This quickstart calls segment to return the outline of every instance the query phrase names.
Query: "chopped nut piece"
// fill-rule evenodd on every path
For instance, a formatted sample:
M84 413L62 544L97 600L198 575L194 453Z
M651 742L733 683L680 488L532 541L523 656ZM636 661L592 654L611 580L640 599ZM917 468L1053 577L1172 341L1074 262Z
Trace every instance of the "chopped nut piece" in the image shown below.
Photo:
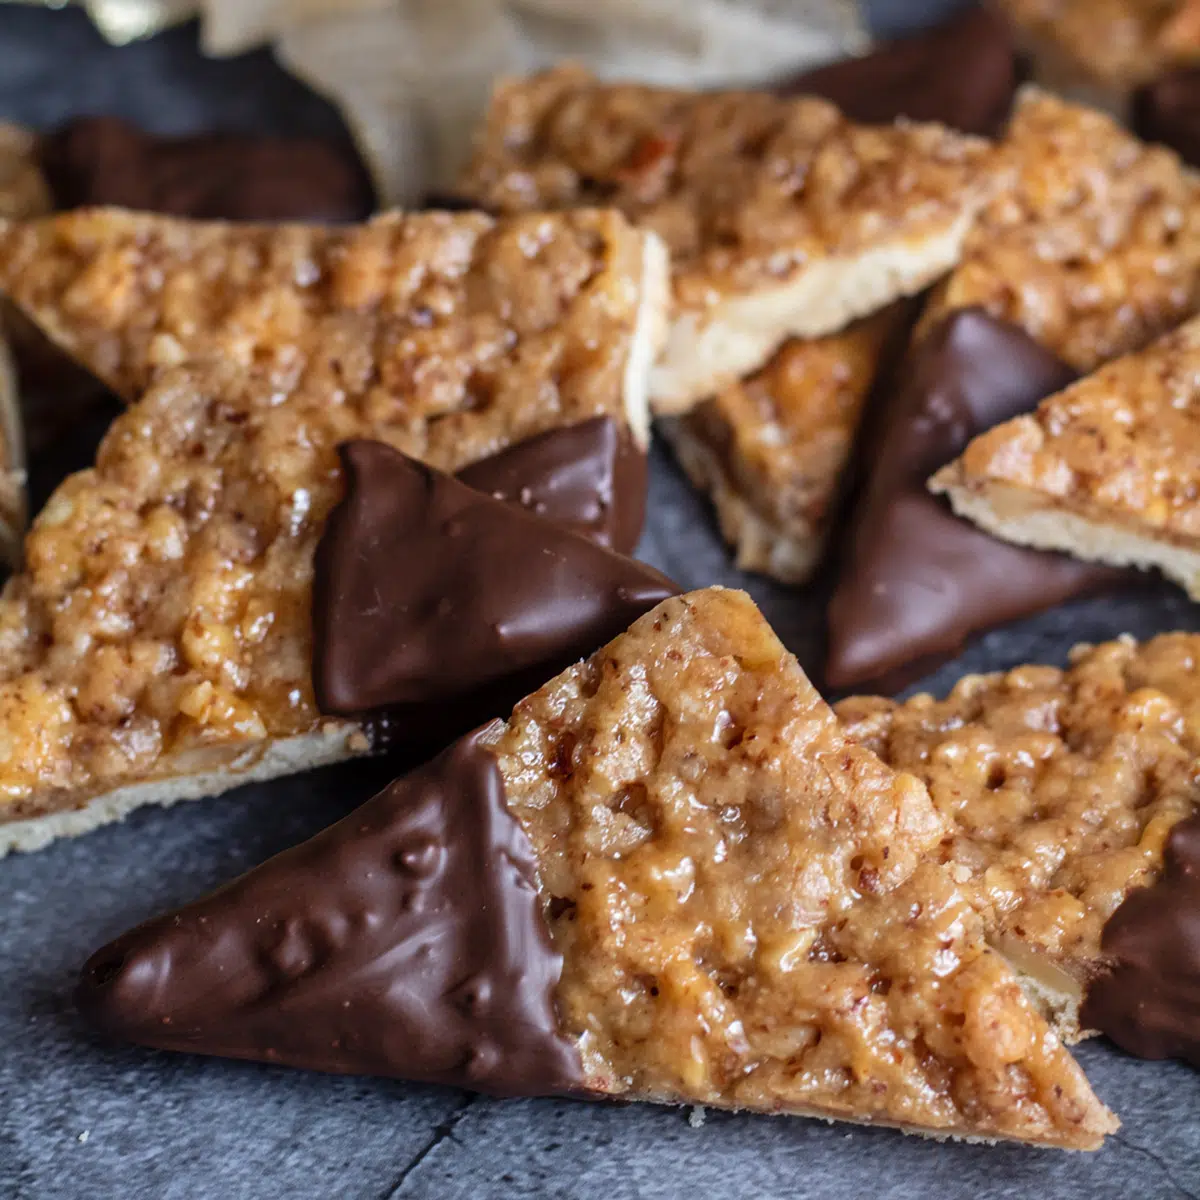
M1162 871L1164 842L1173 826L1196 811L1200 796L1200 634L1165 634L1141 646L1129 639L1077 649L1067 670L1036 666L962 679L944 701L923 694L903 703L861 696L842 701L835 709L848 735L895 767L920 776L952 830L938 851L983 917L989 940L1030 977L1033 992L1049 1007L1062 1034L1080 1036L1078 1010L1083 990L1102 967L1101 931L1131 890L1154 883Z
M725 539L736 548L739 568L761 572L787 583L803 583L818 565L834 515L836 501L863 411L891 334L902 323L896 307L825 339L789 341L761 371L697 406L690 414L661 421L659 426L695 485L712 497Z
M995 535L1020 544L1063 551L1087 560L1160 569L1200 599L1200 318L1195 318L1138 354L1124 357L1044 402L1033 412L1000 425L974 439L959 458L937 473L929 483L933 491L947 494L956 511Z
M662 412L679 412L761 367L788 336L822 337L927 286L955 264L974 214L1001 181L987 143L932 125L856 126L829 104L813 97L787 99L764 92L697 93L599 82L582 69L568 67L499 85L472 163L458 190L491 210L506 212L601 203L615 205L639 224L660 234L671 250L676 314L664 359L652 379L652 400Z
M667 601L603 650L521 703L506 726L486 735L499 758L507 800L536 849L543 912L565 963L556 998L562 1028L578 1045L588 1086L613 1096L877 1122L939 1137L1008 1138L1078 1148L1094 1148L1117 1124L1024 995L1003 959L984 945L980 922L947 872L933 861L947 828L922 785L845 740L834 718L745 595L714 589Z
M0 849L37 847L61 833L79 833L141 804L198 796L364 751L359 726L320 718L311 690L310 603L314 547L341 489L336 445L351 438L375 438L450 471L530 436L600 414L621 418L643 386L648 363L637 361L638 343L662 309L643 261L645 241L615 215L581 213L499 222L477 217L387 219L359 235L420 254L421 267L401 267L381 251L377 284L389 295L385 309L307 317L283 343L271 322L253 350L232 345L253 322L189 326L192 346L216 346L220 361L166 372L110 429L93 469L68 478L49 501L26 541L26 566L0 597ZM132 350L146 345L160 318L108 331L102 306L86 341L90 351L112 346L119 375L132 387L145 363ZM275 254L264 231L248 232L239 252L211 254L206 270L230 260L284 262L300 234L284 228ZM157 311L188 325L186 295L179 272L163 271ZM159 258L135 255L130 241L123 254L150 278ZM197 227L151 220L151 230L180 236ZM248 275L231 277L226 303L236 305ZM252 308L274 293L268 284L246 303ZM363 258L347 253L333 258L343 269ZM298 296L284 290L290 301L274 311L298 311ZM111 213L89 219L111 230ZM217 242L226 227L204 227Z

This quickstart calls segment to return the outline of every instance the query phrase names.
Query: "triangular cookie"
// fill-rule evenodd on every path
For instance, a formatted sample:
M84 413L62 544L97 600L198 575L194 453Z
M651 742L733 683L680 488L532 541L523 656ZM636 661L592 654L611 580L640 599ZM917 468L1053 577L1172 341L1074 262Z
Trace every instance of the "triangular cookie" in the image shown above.
M90 959L79 991L83 1007L112 1032L155 1046L456 1083L501 1093L553 1091L846 1119L930 1134L1093 1148L1117 1125L1000 958L983 944L977 919L947 872L930 861L946 829L922 785L852 744L746 596L716 589L666 601L608 646L521 702L506 725L495 724L300 848L289 851L204 901L140 927Z
M958 517L926 489L929 473L961 451L973 435L1029 408L1073 379L1073 371L1019 329L975 307L953 313L924 335L909 355L893 393L872 424L864 454L867 468L828 611L829 634L825 681L837 689L870 685L895 692L960 651L972 633L1035 613L1086 591L1119 581L1120 574L1066 557L1016 547L992 537Z
M316 552L313 603L313 685L318 709L327 715L364 716L379 712L405 741L437 745L496 714L506 712L524 694L571 663L585 657L678 588L658 572L443 475L378 441L351 441L338 447L346 482L344 499L329 515Z
M984 919L988 937L1019 968L1066 1038L1100 1029L1137 1054L1200 1057L1200 780L1200 635L1165 634L1139 647L1131 638L1076 650L1066 671L1042 665L962 679L944 701L923 694L903 703L871 697L848 698L835 709L848 735L898 769L921 777L952 832L937 850Z
M459 192L495 212L609 203L662 236L672 254L675 312L665 354L652 377L652 401L659 412L679 412L761 367L788 336L822 337L929 285L955 264L976 211L1001 182L987 143L933 125L855 126L829 104L812 97L787 99L764 92L703 93L599 82L582 68L564 67L537 76L500 83Z
M594 240L589 268L572 275L561 270L571 239L545 262L508 263L508 283L542 296L545 305L516 305L499 286L505 275L491 252L514 247L496 226L469 254L469 225L417 222L417 229L444 231L458 262L444 279L428 267L382 346L363 339L359 323L339 315L309 326L299 354L250 369L237 360L169 372L113 424L93 469L68 479L50 499L26 541L26 570L10 582L0 602L0 708L1 848L25 848L117 818L136 805L202 795L368 749L357 723L321 719L311 693L310 628L312 556L326 517L341 493L336 445L359 437L382 441L442 468L455 469L538 434L603 414L622 422L649 364L635 362L638 314L647 304L639 274L618 274ZM426 357L437 344L457 347L459 356ZM520 222L506 226L517 241L532 227ZM408 377L412 388L383 386L397 375Z
M556 389L543 390L548 379L588 380L594 399L580 398L582 417L606 411L613 389L623 390L629 424L646 440L645 372L663 335L667 261L659 240L636 232L615 212L584 211L495 221L479 213L385 214L364 225L336 227L199 222L96 208L6 226L0 235L0 286L59 346L130 402L165 368L213 358L279 375L283 388L314 350L314 329L341 326L346 370L368 389L381 412L403 400L437 416L467 409L504 411L515 404L556 406Z
M761 371L715 395L680 417L660 419L658 426L696 487L711 496L725 539L736 548L738 567L763 573L786 583L803 583L818 566L834 517L837 499L866 403L893 334L903 324L903 314L896 306L828 338L788 341Z
M1142 352L1117 361L1045 401L1032 414L1020 416L976 438L959 457L930 480L931 490L948 495L955 511L995 535L1018 544L1063 551L1085 560L1158 569L1200 599L1200 318L1196 318Z

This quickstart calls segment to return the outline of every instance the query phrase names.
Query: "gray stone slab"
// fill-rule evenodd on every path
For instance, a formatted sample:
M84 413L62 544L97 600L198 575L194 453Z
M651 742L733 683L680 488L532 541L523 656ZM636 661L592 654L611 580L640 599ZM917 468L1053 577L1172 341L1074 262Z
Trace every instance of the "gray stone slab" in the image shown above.
M820 1200L1051 1197L1061 1200L1200 1196L1200 1075L1182 1066L1136 1062L1097 1042L1079 1051L1099 1094L1124 1118L1124 1129L1096 1156L935 1144L898 1135L792 1120L709 1115L697 1129L684 1111L568 1102L495 1102L446 1090L154 1053L104 1042L78 1021L69 999L76 971L91 950L135 921L194 896L316 831L371 794L388 777L386 763L346 767L165 811L141 811L118 827L0 863L0 1198L20 1200L211 1200L329 1197L531 1197L632 1200L711 1196ZM270 67L265 55L216 65L197 58L190 29L118 53L103 46L80 15L0 7L0 115L42 124L81 111L120 111L161 129L237 126L299 131L336 129L331 110ZM797 592L743 576L730 567L705 507L658 451L652 465L652 517L641 554L691 587L716 582L748 588L808 667L819 664L825 583ZM1031 661L1061 662L1074 642L1200 626L1200 611L1174 589L1153 582L1123 595L1075 603L984 638L926 683L942 691L962 673ZM86 462L97 426L36 467L40 495L68 465ZM872 0L873 16L894 29L954 3Z

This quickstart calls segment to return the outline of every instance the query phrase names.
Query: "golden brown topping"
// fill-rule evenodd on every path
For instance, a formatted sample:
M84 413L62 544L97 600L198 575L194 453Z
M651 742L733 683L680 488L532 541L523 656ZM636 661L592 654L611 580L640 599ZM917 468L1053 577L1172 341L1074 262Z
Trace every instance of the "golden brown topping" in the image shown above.
M703 93L601 83L579 68L561 68L536 77L504 83L498 89L463 188L487 207L504 212L610 203L664 238L672 252L678 300L687 307L709 305L714 291L742 291L784 279L808 261L828 255L854 255L878 244L885 231L903 230L912 237L962 213L963 193L972 191L987 159L987 144L934 126L867 127L850 124L832 105L815 98L783 99L766 92Z
M812 341L790 340L760 372L697 406L691 413L661 425L694 483L712 496L726 539L738 548L738 565L794 584L807 579L819 560L833 515L834 505L866 401L890 335L898 325L899 313L893 308L838 335Z
M1001 152L1016 176L1016 186L997 194L969 236L962 263L940 291L924 322L926 328L949 311L976 305L1016 324L1079 371L1086 372L1119 355L1140 348L1200 308L1200 182L1169 150L1144 145L1103 115L1030 89L1024 92Z
M1146 81L1168 66L1200 58L1200 13L1194 0L1001 0L1001 5L1017 26L1063 59L1069 68L1110 85L1125 85Z
M821 337L927 286L956 264L969 223L1001 179L988 144L932 125L856 126L831 105L813 97L785 99L766 92L696 93L623 84L605 85L578 67L561 69L499 85L461 192L492 210L504 212L610 203L643 227L659 232L671 251L677 317L664 358L652 381L652 396L663 411L678 412L761 367L788 336Z
M1077 650L1067 671L1038 666L961 680L944 701L923 694L903 703L874 698L849 698L835 707L846 733L897 769L913 772L928 784L934 803L951 828L938 853L984 918L989 940L1009 948L1036 973L1048 963L1080 986L1098 969L1102 926L1132 889L1154 882L1161 870L1163 844L1173 824L1195 811L1200 794L1200 634L1166 634L1140 646L1129 639Z
M469 410L502 416L519 406L574 407L582 414L606 411L628 360L644 273L645 241L615 213L583 211L494 221L480 214L386 214L362 226L262 226L193 221L95 208L8 227L0 241L0 286L66 349L128 400L136 399L161 369L212 358L258 369L287 385L313 350L316 331L341 338L347 374L359 377L380 420L403 411L411 424Z
M931 863L947 828L914 778L891 773L874 755L847 742L827 708L744 594L714 589L666 602L602 651L520 704L508 725L493 734L510 804L537 850L544 912L566 963L556 998L563 1027L578 1043L589 1084L609 1094L890 1123L928 1133L1024 1139L1078 1147L1095 1146L1115 1124L1000 958L984 946L977 918L946 872Z
M1160 567L1196 595L1200 595L1200 567L1195 560L1200 544L1200 321L1198 317L1138 354L1118 360L1043 403L1033 412L996 427L972 441L961 457L938 473L930 486L949 493L957 509L1001 536L1102 561Z
M313 548L341 486L335 445L350 438L378 439L445 469L455 469L516 441L600 413L620 417L633 328L641 303L640 277L615 270L602 229L641 243L618 219L580 214L465 227L418 220L416 228L444 232L461 261L449 283L422 267L398 274L388 286L388 319L348 314L307 321L296 351L247 370L249 351L212 365L169 371L112 426L92 469L71 477L52 496L27 539L25 571L10 582L0 602L0 821L82 803L132 780L213 770L265 740L309 734L321 728L310 688L310 596ZM369 232L389 240L402 225L390 220ZM562 245L538 249L554 228L562 230ZM415 309L403 308L400 281Z

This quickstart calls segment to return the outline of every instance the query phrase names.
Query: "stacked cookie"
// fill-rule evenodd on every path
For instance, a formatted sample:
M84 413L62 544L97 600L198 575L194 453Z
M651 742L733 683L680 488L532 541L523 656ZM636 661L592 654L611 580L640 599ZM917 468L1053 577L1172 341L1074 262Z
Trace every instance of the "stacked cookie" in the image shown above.
M990 133L1012 96L1014 59L993 17L975 14L942 31L773 92L693 93L602 83L571 67L500 85L457 195L478 210L389 214L351 225L233 224L100 208L8 222L0 231L0 287L31 321L126 402L89 470L65 480L36 520L0 604L0 842L27 850L125 814L371 752L424 763L320 835L189 907L136 928L90 960L79 1002L107 1030L156 1047L454 1084L500 1095L608 1096L847 1119L928 1134L1093 1149L1117 1126L1065 1046L1098 1030L1147 1057L1200 1057L1196 725L1200 643L1186 634L1080 650L1071 667L963 680L947 701L850 698L831 711L744 594L717 588L687 593L631 557L645 509L645 445L656 420L715 507L743 565L801 583L821 559L856 442L864 481L850 505L827 674L845 687L913 671L983 628L1153 564L1194 589L1200 467L1189 456L1200 292L1200 184L1171 151L1144 145L1105 116L1031 89L995 141L925 120L961 86L973 127ZM991 91L929 69L948 55L990 65ZM860 115L811 94L862 98L873 71L887 84Z

